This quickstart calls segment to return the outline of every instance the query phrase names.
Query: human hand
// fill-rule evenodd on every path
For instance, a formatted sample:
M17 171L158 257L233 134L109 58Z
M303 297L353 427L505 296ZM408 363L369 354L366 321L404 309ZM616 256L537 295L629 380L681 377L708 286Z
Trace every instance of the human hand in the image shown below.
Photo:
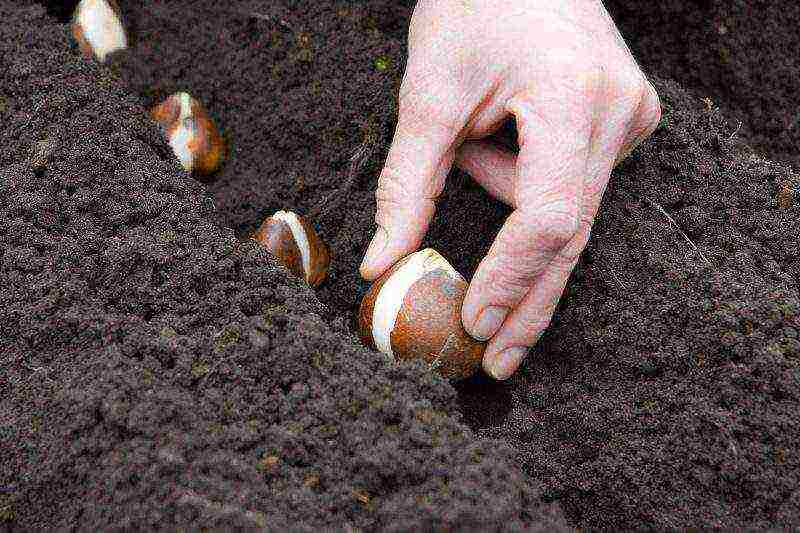
M462 305L462 323L471 336L488 342L483 361L484 370L499 380L511 376L548 324L568 278L588 240L591 226L614 165L654 131L661 114L658 96L637 65L600 0L419 0L410 23L407 66L399 95L399 114L396 132L376 190L378 228L360 268L363 278L375 279L399 259L420 247L451 166L456 163L491 194L514 208L477 270ZM519 154L512 153L482 140L497 131L510 114L517 120Z

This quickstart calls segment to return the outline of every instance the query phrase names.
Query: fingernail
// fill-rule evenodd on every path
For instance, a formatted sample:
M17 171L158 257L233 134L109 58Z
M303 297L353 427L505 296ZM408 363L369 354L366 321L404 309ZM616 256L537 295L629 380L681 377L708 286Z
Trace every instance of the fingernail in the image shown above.
M509 378L516 370L527 353L528 348L524 347L513 347L505 350L496 356L494 362L490 364L489 372L491 376L498 380L504 380Z
M371 265L383 252L388 242L388 235L385 229L379 226L376 231L365 254L362 264L362 268Z
M487 306L480 314L472 329L472 336L478 340L485 341L491 338L499 329L508 314L508 308L499 306Z

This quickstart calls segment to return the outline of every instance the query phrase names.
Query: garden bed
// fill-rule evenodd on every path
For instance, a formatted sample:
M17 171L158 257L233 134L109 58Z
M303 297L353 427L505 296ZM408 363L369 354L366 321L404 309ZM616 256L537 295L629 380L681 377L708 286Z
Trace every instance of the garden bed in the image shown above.
M135 36L132 48L104 68L81 59L66 27L36 4L3 0L0 4L1 93L0 208L0 524L13 528L230 526L409 530L439 525L488 529L603 527L762 526L799 523L800 296L798 290L797 177L789 167L766 160L768 128L755 119L740 128L735 113L753 111L710 93L690 94L673 82L655 80L666 110L660 128L612 177L593 235L545 337L514 379L498 385L480 376L454 387L414 364L394 365L359 345L354 335L355 311L367 287L356 271L373 228L375 182L392 135L409 7L398 2L230 2L127 2L123 12ZM145 109L173 91L186 89L206 104L232 148L226 166L204 186L183 173ZM459 171L453 171L425 244L435 247L469 278L508 212ZM314 292L293 278L248 237L265 216L286 207L311 217L333 253L331 276ZM769 155L792 161L791 129ZM780 100L764 98L763 108L780 117ZM633 15L622 4L611 9L625 21Z

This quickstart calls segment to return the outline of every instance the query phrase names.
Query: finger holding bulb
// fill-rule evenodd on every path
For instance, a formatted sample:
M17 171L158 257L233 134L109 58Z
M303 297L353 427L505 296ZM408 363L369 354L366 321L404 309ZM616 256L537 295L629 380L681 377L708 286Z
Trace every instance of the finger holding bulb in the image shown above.
M482 367L498 380L510 378L547 327L570 274L588 240L591 227L614 166L656 129L661 116L659 97L638 66L600 1L502 0L483 2L459 0L418 0L410 22L408 56L398 98L397 127L376 187L376 229L360 267L362 277L372 281L423 242L452 166L458 166L492 194L514 208L474 273L462 307L463 325L473 337L487 342ZM514 152L500 147L492 139L499 126L513 117L519 150Z

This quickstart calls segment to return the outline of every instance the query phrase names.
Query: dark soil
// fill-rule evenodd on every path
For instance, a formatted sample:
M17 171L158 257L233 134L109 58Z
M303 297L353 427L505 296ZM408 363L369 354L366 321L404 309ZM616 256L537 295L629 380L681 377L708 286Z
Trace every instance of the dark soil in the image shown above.
M637 0L605 0L608 7L637 56L650 72L679 81L683 86L692 88L699 97L707 97L720 106L736 127L741 124L737 134L747 139L751 145L772 158L789 162L800 168L800 44L800 3L780 0L666 0L643 3Z
M521 473L507 444L476 439L458 419L454 390L418 365L395 366L359 345L341 320L322 320L326 312L309 288L294 280L253 241L238 242L232 231L210 223L214 203L200 184L183 173L138 99L110 71L81 60L71 48L67 28L49 23L42 7L20 8L18 2L0 2L3 117L0 148L0 275L3 289L0 302L0 524L23 530L79 527L90 532L126 527L141 530L212 527L315 531L331 525L351 530L424 530L434 524L508 530L565 528L558 505L541 503L541 488Z
M366 288L356 270L373 228L373 189L393 131L409 7L398 2L229 2L127 2L124 16L136 31L135 46L105 69L81 60L65 26L48 19L44 9L2 0L1 25L0 268L0 522L19 529L77 526L84 529L226 526L311 529L322 527L409 530L448 525L456 529L663 528L693 525L760 528L800 523L800 320L797 176L739 143L745 137L774 156L791 152L791 127L769 143L770 122L742 105L714 62L703 82L686 79L731 111L752 116L745 126L673 83L655 80L666 112L657 133L614 173L591 240L546 336L511 382L497 385L480 376L454 388L415 365L393 365L360 346L351 333L356 306ZM176 89L187 89L205 103L231 143L230 160L204 187L181 171L144 109ZM469 277L508 212L457 170L452 175L427 240ZM245 238L264 217L284 207L309 215L335 254L330 279L313 293ZM669 3L644 15L633 48L654 51L644 64L670 66L701 52L700 47L671 55L669 46L647 48L648 30L669 14ZM761 101L762 116L787 118L786 86L775 83ZM616 5L624 27L632 27L634 13ZM742 65L756 59L742 43Z

